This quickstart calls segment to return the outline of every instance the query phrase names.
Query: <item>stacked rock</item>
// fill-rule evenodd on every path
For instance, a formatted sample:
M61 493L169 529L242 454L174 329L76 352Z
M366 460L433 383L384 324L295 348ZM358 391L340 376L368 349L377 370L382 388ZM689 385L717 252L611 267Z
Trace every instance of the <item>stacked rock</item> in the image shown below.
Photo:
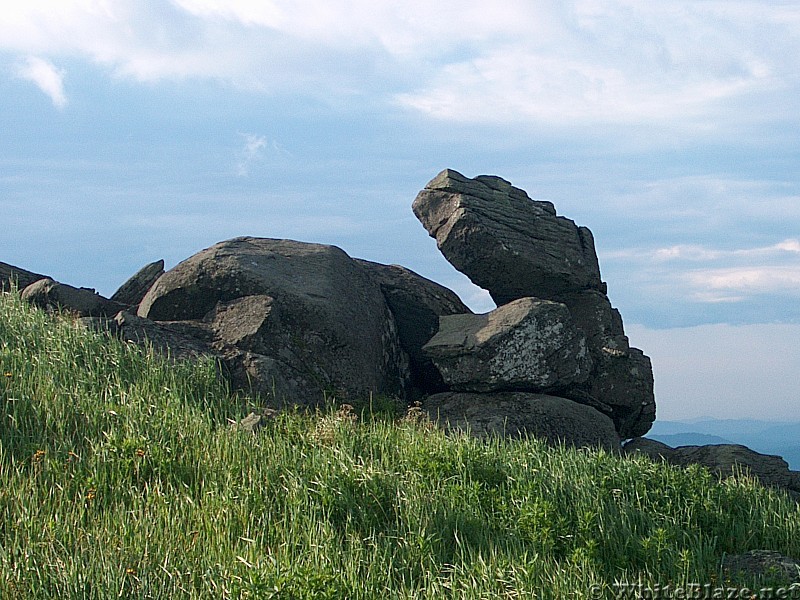
M426 185L413 202L413 210L448 261L477 285L489 291L498 308L485 315L441 316L439 330L423 349L440 372L450 391L427 399L428 410L446 422L463 421L465 412L472 412L473 427L479 405L492 415L493 430L501 425L497 402L508 404L509 393L517 399L508 416L518 420L520 413L542 404L540 394L560 398L563 402L582 404L592 410L594 425L581 425L607 433L609 420L620 439L632 438L647 433L655 417L652 370L649 358L628 343L619 312L612 307L601 279L592 233L557 213L551 202L532 200L527 193L496 176L480 176L470 180L454 170L445 170ZM596 441L605 446L615 442L601 440L599 432Z

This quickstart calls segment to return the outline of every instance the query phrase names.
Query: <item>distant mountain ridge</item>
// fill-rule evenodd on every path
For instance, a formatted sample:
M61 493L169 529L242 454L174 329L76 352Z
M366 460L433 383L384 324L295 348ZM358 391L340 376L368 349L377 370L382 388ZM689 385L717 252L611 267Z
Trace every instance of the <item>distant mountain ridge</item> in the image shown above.
M781 456L793 470L800 470L800 422L783 422L743 419L723 419L702 418L680 421L656 420L646 437L675 447L684 445L743 444L758 452Z

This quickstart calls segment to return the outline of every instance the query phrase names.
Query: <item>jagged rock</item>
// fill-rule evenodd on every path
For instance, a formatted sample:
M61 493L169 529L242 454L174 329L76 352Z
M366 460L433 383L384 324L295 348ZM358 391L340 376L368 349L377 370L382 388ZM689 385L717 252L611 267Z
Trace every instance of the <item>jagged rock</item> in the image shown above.
M573 325L569 312L563 304L531 298L522 298L482 315L459 315L441 316L438 333L423 347L424 354L430 357L452 390L481 392L492 391L525 391L542 393L560 391L587 380L592 366L584 334Z
M410 400L425 394L441 392L447 389L439 372L428 357L422 352L422 348L438 330L440 315L472 314L471 310L450 290L404 267L396 265L385 265L364 260L356 260L378 284L394 317L402 348L410 358L411 385Z
M488 393L446 392L428 397L422 404L430 419L446 430L468 430L476 436L497 435L513 437L528 435L542 438L551 443L561 442L577 447L600 447L613 451L619 450L620 440L610 419L595 409L563 398L523 392Z
M736 444L725 444L698 446L682 446L674 448L660 442L643 438L637 438L625 443L624 450L627 454L642 453L653 459L661 459L675 465L685 467L691 464L698 464L706 467L721 477L728 477L740 471L751 474L763 485L783 489L795 498L800 499L800 472L790 470L787 462L779 456L761 454L745 446Z
M567 306L574 322L585 334L594 370L583 386L575 386L566 394L569 398L599 409L613 419L618 432L624 439L639 436L648 431L655 417L652 368L649 359L640 350L630 347L618 311L611 306L600 273L591 232L568 219L558 216L551 202L534 201L524 192L499 177L481 176L471 180L452 170L445 170L427 184L414 201L413 210L450 263L489 293L499 306L524 297L534 297L561 303Z
M800 582L800 560L794 559L773 551L763 550L752 550L742 554L724 556L721 565L724 571L731 575L739 573L743 574L747 577L767 577L788 583ZM788 594L782 597L790 598Z
M82 317L106 317L114 315L125 306L105 298L89 288L78 288L57 282L49 278L43 278L29 285L22 291L21 298L31 304L48 311L65 310Z
M415 214L425 227L449 262L466 275L477 285L489 291L496 304L501 305L523 297L554 299L561 294L586 289L603 290L592 234L587 228L576 226L573 221L557 215L553 203L531 200L527 194L499 177L483 176L469 179L455 171L446 169L429 182L416 198L412 207Z
M18 290L23 290L31 284L42 279L49 278L45 275L37 274L6 263L0 262L0 291L5 291L10 289L10 283L15 283Z
M111 297L111 300L130 306L137 306L151 287L164 272L164 259L147 264L124 283L120 287Z
M362 267L340 249L333 246L261 238L243 237L220 243L189 258L159 278L139 305L139 316L158 321L204 321L210 325L218 344L230 347L223 352L232 371L251 379L251 385L260 390L284 388L290 401L308 404L321 402L326 392L340 397L365 397L374 392L403 396L408 379L408 358L401 348L395 323L379 286Z

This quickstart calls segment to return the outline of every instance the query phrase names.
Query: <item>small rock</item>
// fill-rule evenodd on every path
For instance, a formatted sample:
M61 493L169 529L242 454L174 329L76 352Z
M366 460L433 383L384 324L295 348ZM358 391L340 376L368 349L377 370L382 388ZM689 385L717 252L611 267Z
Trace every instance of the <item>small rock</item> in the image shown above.
M764 550L753 550L742 554L725 556L722 561L722 568L730 574L742 573L746 576L765 577L776 578L787 583L800 582L800 561L783 555L777 552Z

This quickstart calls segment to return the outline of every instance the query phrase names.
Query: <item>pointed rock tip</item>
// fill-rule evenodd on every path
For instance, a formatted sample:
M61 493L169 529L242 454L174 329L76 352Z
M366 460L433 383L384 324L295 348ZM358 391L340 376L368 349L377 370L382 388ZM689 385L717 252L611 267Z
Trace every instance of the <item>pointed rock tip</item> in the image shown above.
M431 180L428 183L425 187L428 189L439 189L451 187L452 182L465 182L469 180L459 172L452 169L446 168L439 173Z

